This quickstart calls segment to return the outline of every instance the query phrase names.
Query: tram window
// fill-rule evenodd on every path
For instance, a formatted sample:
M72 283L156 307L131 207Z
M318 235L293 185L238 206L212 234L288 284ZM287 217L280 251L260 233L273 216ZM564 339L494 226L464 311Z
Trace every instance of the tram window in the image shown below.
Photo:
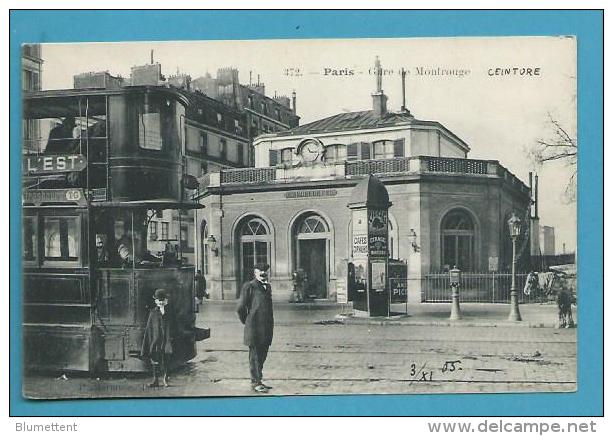
M35 261L37 257L37 224L36 217L26 217L23 221L23 261Z
M80 234L78 222L78 217L44 217L44 261L77 261L79 256L79 246Z
M138 130L139 146L144 149L155 150L161 150L162 148L161 123L160 110L157 105L145 103L139 106L138 121Z

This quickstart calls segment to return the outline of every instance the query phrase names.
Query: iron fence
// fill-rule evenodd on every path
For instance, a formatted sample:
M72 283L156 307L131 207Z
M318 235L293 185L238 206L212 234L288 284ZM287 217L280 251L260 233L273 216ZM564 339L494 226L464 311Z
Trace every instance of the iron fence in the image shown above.
M460 282L459 292L460 302L505 303L510 303L511 280L511 273L491 272L486 273L462 272ZM422 280L422 302L451 302L451 291L448 272L438 272L425 275ZM528 273L516 273L516 286L519 303L542 302L539 296L533 295L524 295L523 290Z

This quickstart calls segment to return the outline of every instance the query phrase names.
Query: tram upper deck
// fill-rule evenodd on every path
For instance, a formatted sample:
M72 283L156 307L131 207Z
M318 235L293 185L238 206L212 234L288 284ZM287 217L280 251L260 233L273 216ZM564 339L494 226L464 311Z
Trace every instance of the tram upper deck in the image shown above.
M56 90L25 93L23 101L23 189L82 189L84 195L94 202L118 202L162 199L181 202L184 198L182 157L185 146L184 130L185 108L188 103L186 98L171 88L138 86L111 90Z

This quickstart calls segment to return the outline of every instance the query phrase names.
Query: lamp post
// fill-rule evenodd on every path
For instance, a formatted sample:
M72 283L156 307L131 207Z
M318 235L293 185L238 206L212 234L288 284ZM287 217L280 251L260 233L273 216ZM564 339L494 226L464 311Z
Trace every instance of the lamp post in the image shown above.
M462 318L459 302L459 291L461 272L455 265L454 268L449 271L450 285L452 292L452 298L451 313L449 319L452 320L458 320Z
M522 319L519 310L515 277L516 265L516 241L521 231L521 220L513 213L508 221L509 231L512 241L512 262L511 279L510 302L511 306L508 319L511 321L521 321Z

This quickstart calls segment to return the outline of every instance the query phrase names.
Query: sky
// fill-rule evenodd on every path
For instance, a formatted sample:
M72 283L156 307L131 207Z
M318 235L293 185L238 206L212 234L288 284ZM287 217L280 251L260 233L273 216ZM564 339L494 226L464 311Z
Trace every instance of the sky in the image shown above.
M196 78L208 72L215 76L217 69L230 66L238 69L241 83L248 84L251 70L252 82L264 82L268 96L297 94L297 111L303 124L342 112L371 109L376 80L372 73L375 57L379 56L384 71L383 89L388 98L388 111L399 111L402 103L400 68L407 70L406 105L416 118L440 122L471 146L469 158L497 160L527 184L529 171L539 171L539 215L541 224L555 227L557 252L562 252L563 243L569 253L576 248L576 204L565 201L564 190L572 169L561 162L548 163L537 169L525 151L539 139L549 139L553 133L549 114L576 138L576 39L568 37L507 37L502 38L448 38L285 40L151 42L43 44L43 89L71 88L73 74L91 71L106 71L129 78L131 66L148 64L153 49L154 61L161 63L163 74L167 76L181 72ZM495 75L495 68L517 68L517 74ZM522 69L532 69L532 75L520 74Z

